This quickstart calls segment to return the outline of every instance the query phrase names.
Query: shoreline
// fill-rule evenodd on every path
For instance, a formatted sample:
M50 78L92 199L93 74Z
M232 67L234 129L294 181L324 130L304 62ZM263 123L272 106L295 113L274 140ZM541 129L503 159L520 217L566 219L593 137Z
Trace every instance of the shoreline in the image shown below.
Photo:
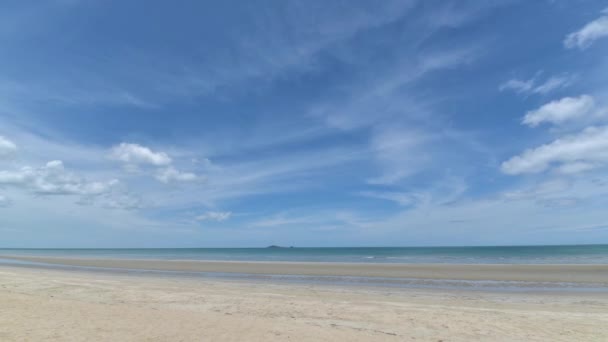
M53 265L128 270L194 272L264 275L357 277L405 279L452 280L485 281L512 281L558 283L564 282L573 283L602 284L608 287L608 265L602 264L520 264L409 264L302 262L220 261L180 260L72 258L58 257L32 256L0 255L0 259Z

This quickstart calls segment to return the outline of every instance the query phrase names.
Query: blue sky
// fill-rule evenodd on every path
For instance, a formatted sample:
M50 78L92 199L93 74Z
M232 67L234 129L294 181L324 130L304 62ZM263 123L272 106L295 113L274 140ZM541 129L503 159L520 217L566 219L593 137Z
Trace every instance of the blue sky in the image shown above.
M7 247L200 247L287 245L304 246L378 246L608 243L608 1L257 1L253 2L48 0L35 2L3 1L0 9L0 246Z

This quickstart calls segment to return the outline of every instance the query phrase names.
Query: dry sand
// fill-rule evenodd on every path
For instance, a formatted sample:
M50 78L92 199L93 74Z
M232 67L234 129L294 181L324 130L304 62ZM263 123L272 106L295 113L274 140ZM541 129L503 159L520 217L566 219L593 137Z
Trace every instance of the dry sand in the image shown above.
M583 293L539 294L468 292L344 287L312 285L274 284L150 277L23 268L10 266L0 266L0 341L333 341L502 341L608 341L608 296L604 294Z

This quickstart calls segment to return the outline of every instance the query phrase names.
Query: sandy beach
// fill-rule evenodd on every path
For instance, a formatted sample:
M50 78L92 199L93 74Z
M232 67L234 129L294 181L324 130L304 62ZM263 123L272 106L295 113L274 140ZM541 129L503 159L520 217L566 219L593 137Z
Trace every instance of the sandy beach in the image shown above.
M28 268L0 265L0 340L5 341L283 341L601 341L608 340L608 293L507 293L327 286L308 284L281 284L127 275ZM595 280L602 280L605 275L601 274Z

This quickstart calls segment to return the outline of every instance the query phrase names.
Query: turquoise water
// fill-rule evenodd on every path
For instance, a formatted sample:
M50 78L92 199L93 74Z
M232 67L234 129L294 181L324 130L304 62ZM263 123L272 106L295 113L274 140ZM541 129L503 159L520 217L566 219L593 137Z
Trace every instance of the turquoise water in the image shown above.
M190 248L168 249L0 249L0 255L26 255L72 257L148 259L179 260L289 261L321 262L403 263L504 264L608 264L608 245L563 245L561 246L499 246L477 247L353 247L331 248Z

